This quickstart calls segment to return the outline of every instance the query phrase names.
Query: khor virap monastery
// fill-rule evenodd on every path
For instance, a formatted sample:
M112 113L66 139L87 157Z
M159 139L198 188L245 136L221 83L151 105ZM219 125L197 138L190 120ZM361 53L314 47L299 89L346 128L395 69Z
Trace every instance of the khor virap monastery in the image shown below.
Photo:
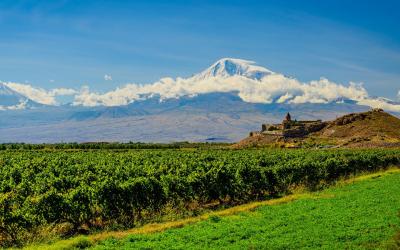
M309 121L302 121L292 120L289 112L281 124L262 124L261 131L256 131L250 132L250 137L260 135L267 135L277 137L290 138L294 138L303 137L311 133L319 131L326 126L326 123L321 120Z

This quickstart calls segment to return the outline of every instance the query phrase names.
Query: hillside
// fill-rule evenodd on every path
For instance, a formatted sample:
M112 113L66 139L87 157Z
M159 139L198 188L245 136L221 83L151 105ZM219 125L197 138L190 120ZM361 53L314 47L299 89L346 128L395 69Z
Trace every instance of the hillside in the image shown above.
M234 93L211 93L177 99L170 99L160 102L157 98L134 102L128 106L110 107L78 107L72 106L46 107L29 110L5 111L1 112L0 127L0 142L50 143L57 142L117 141L122 142L134 141L149 142L171 142L180 141L203 142L208 141L235 142L246 136L249 131L257 129L264 120L269 120L277 122L288 112L294 113L302 119L332 119L339 115L344 115L350 111L354 112L367 111L368 107L349 103L305 104L260 104L244 102Z
M268 131L252 132L252 136L248 137L233 146L236 148L260 146L304 147L316 146L321 147L391 147L400 146L400 119L390 114L385 112L381 109L374 109L367 112L347 114L331 121L321 122L321 129L309 133L303 136L279 136L273 135Z
M312 136L317 138L337 140L337 143L342 146L359 147L375 147L396 145L400 145L400 119L383 111L378 109L367 112L346 115L331 122L323 129Z

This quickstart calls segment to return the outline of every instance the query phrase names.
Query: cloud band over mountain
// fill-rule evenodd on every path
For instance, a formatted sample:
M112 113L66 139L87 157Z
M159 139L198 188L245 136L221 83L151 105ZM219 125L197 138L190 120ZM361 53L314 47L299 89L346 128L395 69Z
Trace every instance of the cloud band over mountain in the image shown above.
M195 96L199 94L218 92L236 92L243 101L254 103L285 103L289 104L342 102L349 100L353 101L360 105L364 105L376 108L381 108L391 111L400 112L400 104L385 98L371 97L365 88L360 84L351 82L347 85L332 82L325 78L308 82L301 82L297 80L255 65L254 62L237 59L221 59L206 70L190 78L164 78L152 84L128 84L106 93L98 93L90 91L89 87L85 86L78 90L62 88L48 91L28 85L17 83L6 83L7 86L18 92L39 103L50 105L57 105L56 96L61 95L74 95L73 105L92 106L117 106L126 105L135 101L157 96L162 100L172 98L179 98L183 96Z
M4 82L1 83L13 90L37 103L48 105L58 105L56 98L57 96L72 95L78 94L77 90L66 88L57 88L49 90L46 90L42 88L38 88L33 86L29 84L16 83L12 82Z

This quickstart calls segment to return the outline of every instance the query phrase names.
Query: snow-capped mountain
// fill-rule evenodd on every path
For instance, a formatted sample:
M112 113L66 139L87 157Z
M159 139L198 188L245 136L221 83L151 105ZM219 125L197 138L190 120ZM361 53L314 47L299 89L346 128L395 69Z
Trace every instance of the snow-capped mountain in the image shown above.
M274 72L261 66L257 66L254 62L240 59L225 58L219 60L203 71L188 78L164 78L154 83L142 85L128 84L103 94L89 91L82 92L76 95L74 104L78 106L122 106L155 97L159 97L161 103L169 99L177 99L212 93L235 93L245 102L249 103L270 104L274 103L283 104L303 104L307 103L320 104L347 102L378 108L382 108L388 111L400 112L400 104L381 99L371 98L366 90L361 84L351 83L346 85L330 81L324 78L308 82L302 82L293 77L289 77L283 74Z
M127 84L105 93L91 92L88 87L77 90L63 88L50 90L46 90L28 85L13 83L4 87L17 86L13 90L23 96L13 97L14 101L10 107L15 108L15 105L23 109L26 98L48 105L57 105L56 97L62 93L72 95L73 107L92 107L99 106L112 107L125 106L135 102L140 102L147 99L157 97L161 103L169 99L176 99L190 97L194 98L199 95L215 93L236 93L241 100L248 103L270 104L274 103L281 104L301 104L310 103L317 104L340 103L344 102L368 106L375 108L382 108L388 111L400 112L400 104L387 99L370 97L366 89L360 84L351 83L347 85L336 83L324 78L308 82L302 82L293 77L288 77L283 74L274 72L266 68L257 65L252 61L230 58L222 58L203 71L188 78L163 78L151 84Z
M35 102L23 95L5 85L4 83L0 82L0 110L14 110L23 109L27 108L40 106L41 105Z
M272 74L273 72L263 67L255 65L255 62L241 59L228 58L224 58L219 60L212 65L208 68L200 73L195 75L188 79L195 81L200 81L208 78L215 77L221 77L240 76L247 77L247 78L259 80L263 78L264 76Z
M83 88L79 91L66 89L46 90L29 85L24 94L16 88L0 82L0 129L0 142L29 142L40 143L44 142L127 141L165 142L178 141L236 141L246 136L248 131L257 130L260 123L271 122L280 122L286 112L290 112L296 119L311 120L317 119L328 120L348 113L366 111L373 107L379 107L400 117L400 103L384 98L369 96L368 92L360 85L352 84L344 85L332 82L324 78L309 82L303 82L258 66L254 62L238 59L226 58L218 61L200 73L188 78L164 78L154 83L142 85L128 84L106 93L91 92L88 88ZM57 93L66 92L74 94L74 103L69 105L50 106L31 101L55 98ZM3 111L21 109L17 111Z

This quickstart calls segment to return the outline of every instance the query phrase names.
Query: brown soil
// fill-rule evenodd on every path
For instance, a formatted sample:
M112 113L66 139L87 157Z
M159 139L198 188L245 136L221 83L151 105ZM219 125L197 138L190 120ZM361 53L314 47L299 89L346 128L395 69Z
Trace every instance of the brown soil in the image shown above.
M282 138L274 136L260 135L248 137L234 145L233 148L269 146L296 147L308 145L317 146L327 145L337 147L400 147L400 119L379 109L374 110L362 113L356 113L350 114L340 117L335 120L327 122L327 124L323 129L304 138Z

